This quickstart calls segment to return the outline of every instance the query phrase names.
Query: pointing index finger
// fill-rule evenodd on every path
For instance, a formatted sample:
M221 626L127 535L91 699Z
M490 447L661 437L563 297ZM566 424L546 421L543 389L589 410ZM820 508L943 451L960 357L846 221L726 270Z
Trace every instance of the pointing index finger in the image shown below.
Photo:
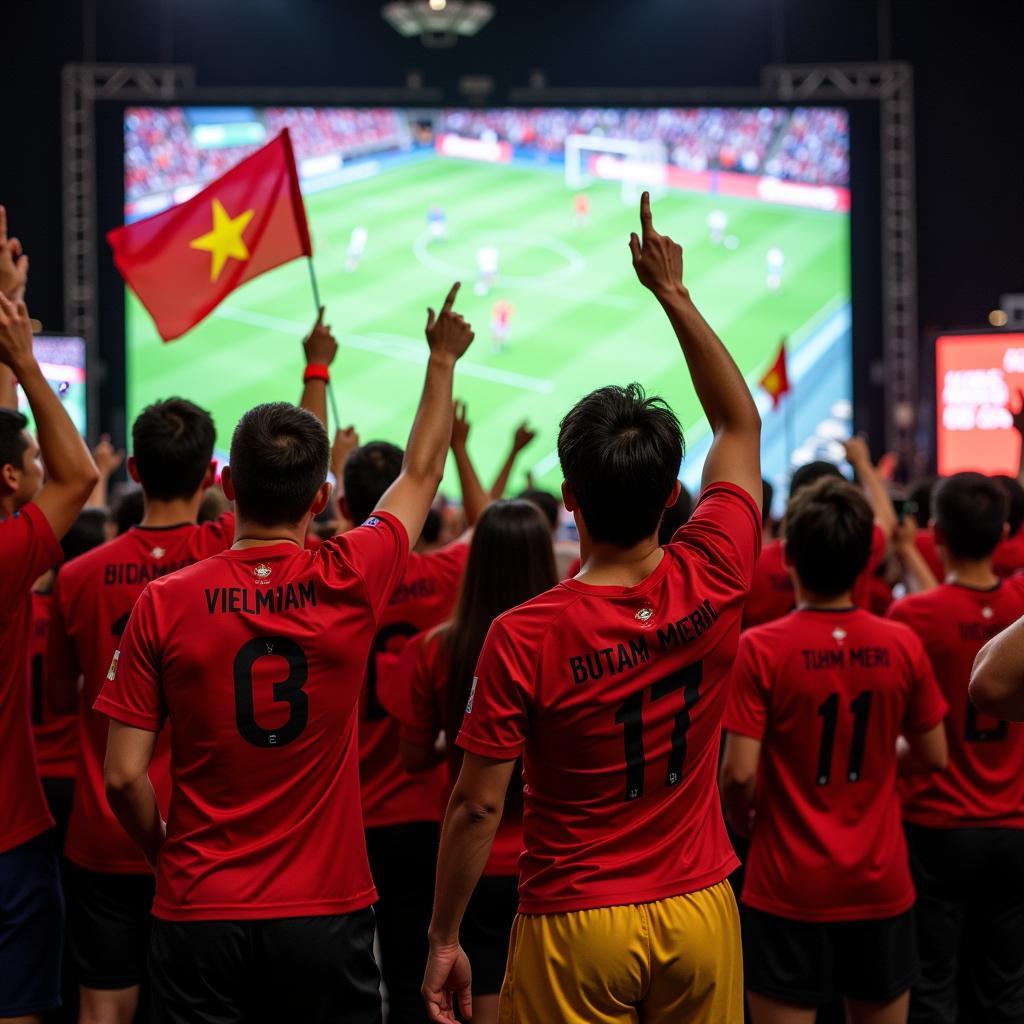
M653 232L653 225L650 204L650 197L649 192L643 191L640 202L640 216L642 231L645 237Z
M452 310L454 302L460 288L460 282L455 282L449 292L444 302L441 313L449 313Z

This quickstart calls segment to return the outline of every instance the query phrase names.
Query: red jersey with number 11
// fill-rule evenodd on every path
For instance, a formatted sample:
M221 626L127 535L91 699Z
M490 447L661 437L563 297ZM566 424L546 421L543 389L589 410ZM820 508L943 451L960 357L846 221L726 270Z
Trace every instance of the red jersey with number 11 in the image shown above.
M356 713L370 648L382 614L405 568L409 541L400 520L380 512L361 526L309 552L288 543L229 550L149 585L137 605L95 709L132 727L158 731L166 718L171 726L173 787L166 841L159 854L154 915L167 920L242 920L344 914L371 905L376 897L367 859L360 807Z
M639 586L594 586L573 578L497 618L487 636L458 741L463 750L487 758L524 759L524 846L520 867L520 910L525 913L555 913L658 900L706 888L725 879L738 863L724 828L716 780L725 684L736 651L743 601L750 584L761 536L761 509L745 491L726 483L707 487L690 519L676 534L657 567Z

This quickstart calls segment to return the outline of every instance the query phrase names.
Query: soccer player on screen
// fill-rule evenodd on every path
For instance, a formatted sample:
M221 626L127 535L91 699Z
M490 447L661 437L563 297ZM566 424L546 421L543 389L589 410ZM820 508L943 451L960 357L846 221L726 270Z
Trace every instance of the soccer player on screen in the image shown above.
M427 217L428 223L428 236L431 241L445 240L448 236L448 224L445 210L440 205L434 204L429 209Z
M776 292L781 288L785 260L785 256L782 250L777 247L771 247L766 254L766 286L770 292Z
M797 493L788 506L785 555L797 588L798 610L775 622L745 632L740 639L724 723L728 732L721 771L721 792L729 823L738 836L751 838L743 891L746 983L753 1024L812 1024L818 1006L842 995L851 1024L895 1024L906 1020L908 991L917 974L913 914L914 895L899 811L896 750L900 735L907 739L901 770L937 770L945 765L946 746L942 721L946 708L922 644L911 632L855 607L851 589L871 555L872 511L856 487L828 476Z
M133 423L129 475L142 486L144 513L142 523L63 567L54 586L48 657L49 702L55 709L77 712L80 755L65 855L69 863L68 924L70 944L80 984L80 1006L89 1024L119 1024L135 1014L145 973L154 883L151 866L110 810L104 788L103 768L109 719L93 709L131 612L148 582L229 548L237 526L232 512L199 527L197 517L203 496L215 481L215 426L209 413L183 398L171 398L146 407ZM170 798L169 745L166 735L156 747L149 773L160 808L165 812ZM323 367L332 361L338 345L320 318L305 343L307 363ZM303 391L302 404L314 409L326 404L324 380L311 378Z
M954 1022L965 1017L958 1003L958 979L967 978L983 1020L1000 1021L1024 1020L1024 734L1024 725L1007 722L976 708L967 697L972 666L983 644L1024 615L1024 582L1019 578L1001 581L992 568L993 554L1006 532L1007 495L999 482L975 473L960 473L938 482L933 495L934 536L946 569L945 583L934 589L907 597L893 605L888 616L911 627L922 639L949 707L946 723L950 751L948 772L907 784L903 808L918 899L917 912L922 975L912 994L910 1020L916 1024Z
M682 249L653 228L647 192L641 200L642 236L629 239L636 274L662 304L676 335L715 438L704 467L703 492L690 521L664 549L656 538L663 511L677 496L683 438L676 417L661 399L645 397L639 386L601 388L581 400L562 421L558 447L565 480L562 494L579 527L585 561L581 575L498 617L485 640L458 741L465 755L442 832L427 971L422 988L432 1022L454 1022L455 1007L470 1012L471 967L459 943L459 925L492 843L516 760L522 754L526 778L523 857L520 863L520 901L499 1012L501 1022L729 1022L743 1019L739 918L727 877L737 863L725 831L715 779L727 675L760 539L760 421L755 404L731 356L696 309L682 280Z
M368 230L360 224L352 229L348 246L346 260L346 272L353 273L358 269L368 241Z
M402 575L441 479L452 425L452 381L455 364L474 337L468 324L453 309L455 285L437 317L430 310L426 330L430 352L424 388L400 474L365 523L311 551L303 547L309 523L330 500L328 435L312 414L283 403L260 405L243 416L234 433L223 486L237 509L234 547L149 585L136 606L95 708L112 719L105 768L107 795L119 819L158 873L150 954L154 1020L171 1024L255 1019L258 1010L274 1020L380 1022L379 972L373 958L375 892L360 824L357 707L375 631ZM172 815L165 826L147 773L164 720L172 726Z
M489 244L479 248L476 255L478 274L474 290L477 295L487 295L493 287L496 281L499 269L500 255L498 249L494 246Z
M29 703L30 689L29 660L32 620L32 587L39 576L62 561L59 539L70 529L99 477L89 453L57 395L52 390L33 355L31 322L24 302L8 300L3 273L7 248L0 252L0 363L17 378L35 417L39 446L27 431L27 419L13 408L0 409L0 631L0 895L0 1016L27 1022L41 1021L43 1012L59 1007L63 920L63 902L51 816L36 769ZM0 207L0 241L7 243L3 212ZM41 457L45 460L47 476L45 484Z
M590 197L585 193L577 193L574 197L573 203L574 209L575 219L577 227L585 227L588 223L590 211Z
M505 298L501 298L494 304L491 314L491 332L495 350L503 351L507 343L509 335L511 318L514 312L514 306Z
M728 225L728 215L723 211L719 209L715 209L708 214L707 221L709 240L713 245L722 245L725 239L725 235Z

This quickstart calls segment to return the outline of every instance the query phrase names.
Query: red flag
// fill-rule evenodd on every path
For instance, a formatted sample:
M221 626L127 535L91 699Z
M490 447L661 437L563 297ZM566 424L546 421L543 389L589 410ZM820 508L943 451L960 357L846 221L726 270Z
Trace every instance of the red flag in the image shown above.
M788 378L786 359L785 340L783 340L776 360L766 373L760 382L760 386L766 390L773 400L773 409L779 406L782 396L791 390Z
M286 128L272 141L185 202L139 222L114 229L107 234L119 272L150 313L164 342L176 339L205 318L234 289L266 271L297 258L313 254L289 133Z

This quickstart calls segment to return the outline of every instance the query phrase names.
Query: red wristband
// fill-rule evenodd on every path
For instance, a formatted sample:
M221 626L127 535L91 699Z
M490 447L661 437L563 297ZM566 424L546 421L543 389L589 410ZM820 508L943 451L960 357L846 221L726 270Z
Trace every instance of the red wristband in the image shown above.
M313 380L319 380L328 383L330 379L329 368L326 364L308 364L305 369L303 381L307 383Z

